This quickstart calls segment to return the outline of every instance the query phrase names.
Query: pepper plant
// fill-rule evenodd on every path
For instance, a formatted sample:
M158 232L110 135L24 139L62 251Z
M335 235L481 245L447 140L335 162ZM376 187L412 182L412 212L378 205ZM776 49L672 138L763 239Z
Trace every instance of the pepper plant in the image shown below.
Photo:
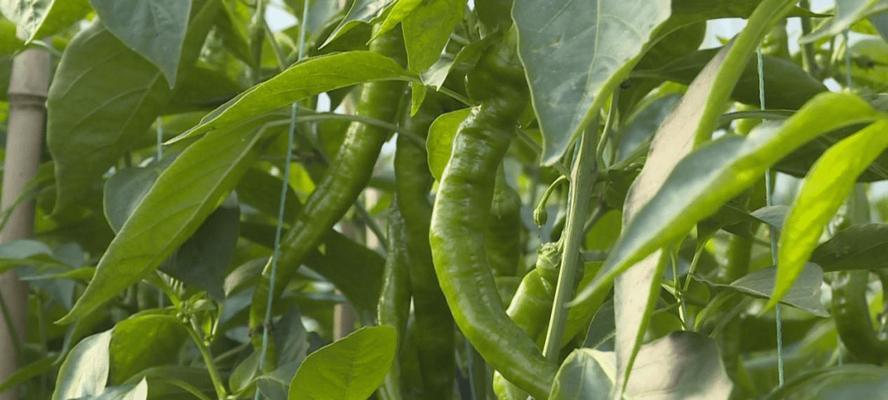
M9 76L11 61L26 49L50 53L53 79L46 96L45 151L33 178L1 213L4 230L18 206L35 204L33 237L0 243L0 270L29 286L27 304L1 300L4 333L15 349L0 357L16 370L0 378L0 399L447 399L797 399L884 398L888 390L888 208L882 181L888 180L888 1L838 0L821 6L793 0L142 0L0 0L0 73ZM710 20L741 18L744 26L734 37L713 37ZM12 94L3 98L2 119L21 113ZM292 17L293 26L272 29L268 15ZM16 324L13 317L24 310L28 323Z

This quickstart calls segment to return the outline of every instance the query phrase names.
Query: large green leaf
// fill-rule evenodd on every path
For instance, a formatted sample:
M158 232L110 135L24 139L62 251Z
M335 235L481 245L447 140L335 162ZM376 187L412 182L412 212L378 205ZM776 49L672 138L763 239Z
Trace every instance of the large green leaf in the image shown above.
M615 86L627 76L652 38L656 28L670 16L670 2L663 0L599 0L579 2L568 0L542 2L533 0L517 0L512 11L519 33L519 52L528 77L532 98L544 139L542 160L546 164L552 164L560 158L570 143L597 113Z
M15 22L22 28L23 38L28 42L46 37L58 32L86 16L90 9L89 0L1 0L0 9L7 18Z
M188 24L188 19L192 4L192 0L152 0L148 1L138 0L90 0L95 10L105 27L127 46L151 62L162 72L171 89L175 84Z
M868 15L888 10L888 1L884 0L837 0L836 5L835 16L825 24L814 32L801 38L799 43L810 43L822 38L836 35L841 33L847 29L853 24L859 20L864 18Z
M249 89L234 99L210 113L202 119L201 123L173 140L174 141L228 127L232 124L288 105L301 99L327 91L366 82L384 80L408 80L415 79L394 60L369 51L351 51L336 54L313 57L291 67L272 78Z
M692 332L677 332L647 344L641 348L632 372L633 376L626 389L626 398L667 400L672 399L729 399L733 386L725 370L716 343L711 339ZM610 399L616 373L613 353L587 349L574 350L562 366L550 397L551 400L596 399ZM665 368L663 364L668 359L671 367Z
M846 126L872 121L880 116L870 105L855 95L842 93L825 93L816 97L781 125L772 123L762 125L745 138L728 135L704 146L681 161L672 172L662 188L625 228L621 237L610 253L594 282L582 290L576 303L607 288L614 277L656 250L682 237L699 221L716 212L722 205L757 181L769 167L798 147L824 133Z
M231 132L219 132L204 137L187 148L160 176L116 236L99 262L95 276L72 310L60 322L69 323L91 311L155 269L179 246L197 230L201 224L235 186L257 155L253 148L258 141L264 129L256 129L256 122L229 127Z
M854 225L836 233L832 238L818 246L811 255L811 262L815 263L822 267L824 271L839 271L855 269L877 269L888 268L888 224L872 224Z
M75 37L66 49L52 83L47 102L47 142L56 166L57 197L56 211L79 205L93 193L98 193L102 175L127 151L135 146L170 99L171 92L158 69L122 43L99 23L95 23ZM206 0L194 9L183 55L183 65L191 64L196 58L217 10L218 1Z
M817 246L823 230L851 192L859 175L888 147L888 135L884 134L888 126L888 120L879 120L868 127L840 142L828 150L824 154L811 169L786 218L780 238L778 261L777 282L768 306L775 305L789 289Z
M318 350L307 357L299 368L290 385L289 400L317 400L326 399L349 400L365 400L379 387L391 367L396 351L396 331L392 326L363 327L342 339Z
M118 385L124 383L132 377L149 368L177 363L179 351L188 336L181 322L174 316L147 312L135 315L116 324L114 328L110 346L110 384Z
M72 349L61 366L57 377L55 389L52 396L52 400L68 400L97 395L103 391L108 380L109 372L109 347L113 332L109 330L104 332L85 338Z

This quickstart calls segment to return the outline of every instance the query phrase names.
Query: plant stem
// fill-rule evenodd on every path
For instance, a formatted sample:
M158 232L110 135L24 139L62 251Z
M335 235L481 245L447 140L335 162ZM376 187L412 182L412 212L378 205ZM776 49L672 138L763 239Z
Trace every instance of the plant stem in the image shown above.
M561 263L555 295L544 347L544 355L548 359L556 362L559 357L567 314L567 305L574 293L577 270L581 264L579 259L584 236L584 226L592 191L588 190L595 178L597 160L592 155L594 150L595 138L593 132L597 132L597 127L589 128L581 135L578 154L575 161L571 175L569 194L569 209L565 229L562 238L564 242Z
M191 318L189 323L184 324L185 328L201 355L207 368L211 380L218 398L223 399L227 398L227 391L218 369L215 364L213 357L209 349L204 342L194 325L197 323Z
M809 42L802 45L801 53L804 68L811 76L818 77L820 73L819 66L817 65L814 44L815 43ZM807 16L801 16L801 28L803 36L811 33L812 31L811 19ZM801 0L799 3L799 7L807 9L810 5L808 0Z

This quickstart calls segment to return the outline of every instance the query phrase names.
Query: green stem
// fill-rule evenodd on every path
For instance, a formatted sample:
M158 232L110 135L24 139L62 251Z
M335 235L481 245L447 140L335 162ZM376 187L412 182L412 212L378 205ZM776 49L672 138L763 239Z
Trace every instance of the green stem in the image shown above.
M22 343L12 317L11 312L6 301L3 297L3 293L0 293L0 312L2 312L3 319L12 342L15 348L15 357L20 360L22 355Z
M802 45L802 59L804 68L811 76L818 77L820 73L819 67L817 64L814 43L809 42ZM801 24L802 36L812 33L812 26L810 17L806 16L801 16ZM802 0L798 3L800 8L808 9L810 5L808 0Z
M189 323L184 324L185 329L188 331L189 335L200 353L203 359L218 398L223 399L227 398L227 391L222 378L215 363L212 355L209 349L206 345L195 327L196 323L192 318Z
M582 264L579 259L584 237L584 225L592 193L589 189L595 178L597 160L591 155L594 150L596 128L588 128L580 138L579 149L571 175L569 193L568 214L565 229L562 237L564 245L556 290L544 347L544 356L548 359L557 362L560 352L568 310L567 305L574 293L575 289L577 271Z

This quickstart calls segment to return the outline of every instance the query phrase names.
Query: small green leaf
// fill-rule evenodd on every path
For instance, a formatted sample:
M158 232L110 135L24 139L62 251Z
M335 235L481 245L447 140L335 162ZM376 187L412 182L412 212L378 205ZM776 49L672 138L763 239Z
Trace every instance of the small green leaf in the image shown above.
M349 8L345 16L334 30L320 47L324 47L343 35L356 26L360 24L369 22L378 16L385 8L391 4L394 0L352 0Z
M671 12L670 1L658 0L601 0L576 2L568 0L549 1L517 0L514 5L513 16L519 33L519 52L527 74L534 106L544 138L542 162L548 166L560 159L570 143L598 112L615 86L626 77L651 41L657 27L669 18Z
M423 3L423 0L397 0L397 2L393 5L378 29L373 35L372 40L387 32L392 29L400 23L414 11L419 6Z
M465 0L426 0L402 21L402 25L409 70L418 73L424 72L438 60L456 25L461 21L465 7Z
M90 0L104 26L127 46L151 62L162 72L171 88L175 85L187 29L190 11L192 4L191 0Z
M615 370L613 353L582 348L573 351L562 364L557 374L549 396L549 400L574 400L585 399L590 400L603 399L609 399L614 380Z
M103 391L108 380L109 370L109 347L113 332L109 330L104 332L90 336L84 339L74 347L63 362L57 375L56 386L52 396L52 400L68 400L97 395Z
M3 382L0 382L0 393L1 393L25 383L31 379L49 372L50 370L54 368L57 357L53 355L51 355L39 359L26 365L21 366L14 372L8 375Z
M365 400L379 387L391 367L396 351L396 331L392 326L363 327L340 340L322 348L309 355L299 368L290 385L289 400L317 400L326 399L349 400Z
M826 93L814 98L796 114L781 125L766 124L755 130L747 137L726 136L704 146L687 157L676 166L663 186L626 227L619 241L612 250L593 284L585 287L578 296L577 303L608 287L613 278L651 253L686 234L696 223L717 211L723 204L760 179L761 175L772 165L795 149L818 136L835 129L878 119L879 114L860 98L852 94Z
M28 42L47 37L60 31L86 16L90 9L89 0L33 0L29 1L13 0L1 0L0 9L6 17L21 26L24 39Z
M180 245L196 231L200 225L221 202L234 187L256 156L252 150L265 129L255 129L259 123L253 122L236 126L229 126L230 132L219 132L204 137L187 148L160 176L116 236L99 262L95 276L72 310L59 323L69 323L98 307L155 269Z
M366 82L385 80L409 80L415 78L392 59L369 51L351 51L310 58L289 68L272 78L249 89L224 105L207 114L198 125L187 132L170 141L175 142L190 137L225 128L233 124L272 111L307 97L331 90Z
M150 189L160 174L160 169L152 165L152 166L121 169L108 179L105 184L103 205L105 217L114 232L119 232L127 220Z
M835 234L832 238L818 246L811 255L811 262L818 264L827 272L860 269L877 269L888 268L888 224L871 224L853 225Z
M784 304L810 313L819 317L829 317L829 313L821 302L821 287L823 283L823 271L815 264L807 263L798 278L784 298L780 302ZM775 267L771 266L753 272L738 279L730 284L721 284L698 278L713 287L723 287L760 298L768 299L775 286L777 271Z
M858 176L888 147L888 137L884 134L888 126L888 121L880 120L828 149L810 171L786 218L779 245L777 283L768 306L772 306L784 296L791 286L818 244L819 239L825 227L851 192Z
M453 140L461 123L471 114L472 110L467 108L443 114L436 118L430 126L426 144L428 161L430 171L436 180L440 180L442 174L451 156Z

